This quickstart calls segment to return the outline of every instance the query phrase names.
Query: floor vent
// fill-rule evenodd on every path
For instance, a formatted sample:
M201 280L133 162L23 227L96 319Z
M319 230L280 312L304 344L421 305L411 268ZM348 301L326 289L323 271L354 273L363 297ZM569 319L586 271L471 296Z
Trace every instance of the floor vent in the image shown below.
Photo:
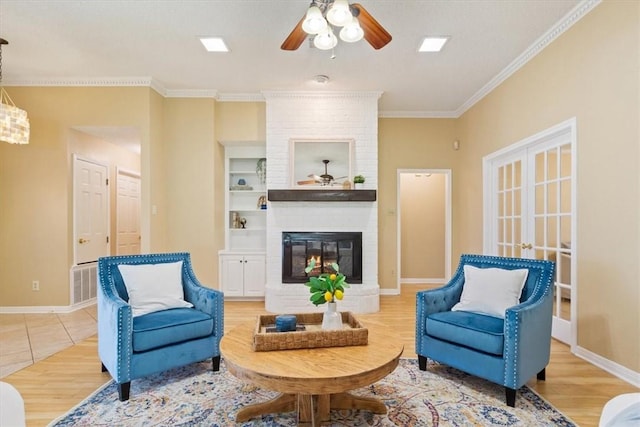
M97 263L89 263L73 267L71 273L71 303L73 305L88 301L97 297Z

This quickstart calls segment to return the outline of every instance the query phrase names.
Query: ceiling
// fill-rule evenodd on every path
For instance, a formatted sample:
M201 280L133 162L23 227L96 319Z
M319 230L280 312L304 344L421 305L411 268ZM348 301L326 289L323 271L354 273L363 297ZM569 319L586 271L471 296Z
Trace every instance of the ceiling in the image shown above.
M445 0L441 1L363 0L358 1L392 34L394 40L377 52L364 40L353 44L339 43L331 60L331 52L318 50L305 43L296 51L281 51L280 45L307 10L310 0L128 0L47 0L43 1L1 0L0 5L0 36L10 42L2 48L4 85L107 85L148 83L167 96L214 96L223 100L261 100L261 91L381 91L380 115L414 117L457 117L505 76L505 72L537 51L540 42L572 20L578 7L594 0ZM425 35L451 36L441 53L417 53L417 47ZM222 36L232 51L228 53L207 53L197 38L201 36ZM323 85L312 80L318 74L329 75L330 81Z

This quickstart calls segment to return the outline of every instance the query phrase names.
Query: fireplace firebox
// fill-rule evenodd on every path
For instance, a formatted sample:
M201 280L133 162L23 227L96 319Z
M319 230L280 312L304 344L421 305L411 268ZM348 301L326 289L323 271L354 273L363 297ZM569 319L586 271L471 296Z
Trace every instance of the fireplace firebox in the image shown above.
M282 238L283 259L282 264L282 283L306 283L309 276L315 276L322 273L333 273L332 263L338 263L341 273L345 275L348 284L362 284L362 232L282 232ZM316 259L316 267L307 275L304 270L312 259Z

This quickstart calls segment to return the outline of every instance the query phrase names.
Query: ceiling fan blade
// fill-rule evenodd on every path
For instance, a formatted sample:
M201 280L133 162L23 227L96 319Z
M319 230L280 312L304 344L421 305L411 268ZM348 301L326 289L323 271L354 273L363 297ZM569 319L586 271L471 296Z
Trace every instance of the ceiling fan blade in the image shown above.
M379 50L392 40L392 37L381 24L378 23L373 16L366 11L363 6L357 3L351 5L353 9L355 9L359 23L364 32L364 37L374 49Z
M306 15L302 17L302 18L286 39L284 41L281 46L281 50L288 50L290 51L297 50L308 36L306 32L302 29L302 25Z
M304 180L300 181L297 181L297 184L300 185L309 185L316 184L318 183L314 180Z

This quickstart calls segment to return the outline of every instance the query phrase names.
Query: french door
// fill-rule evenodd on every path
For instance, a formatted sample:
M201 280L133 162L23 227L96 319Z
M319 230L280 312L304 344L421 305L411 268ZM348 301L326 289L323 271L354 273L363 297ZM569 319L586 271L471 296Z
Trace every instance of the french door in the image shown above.
M484 158L485 184L485 217L485 253L503 256L551 260L555 262L553 324L553 337L574 346L575 340L574 326L577 277L575 273L576 260L575 247L576 242L575 221L575 120L571 120Z

